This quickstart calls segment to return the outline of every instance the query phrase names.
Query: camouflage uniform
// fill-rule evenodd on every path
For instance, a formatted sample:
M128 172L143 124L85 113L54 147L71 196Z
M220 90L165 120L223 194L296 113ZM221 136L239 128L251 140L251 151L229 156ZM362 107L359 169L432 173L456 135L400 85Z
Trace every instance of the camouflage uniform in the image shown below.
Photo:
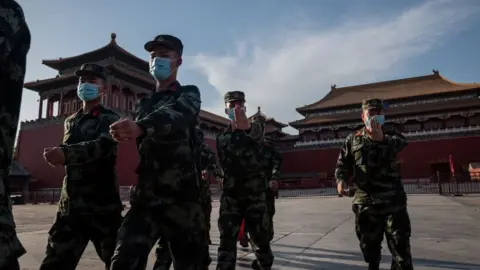
M411 229L409 215L407 211L407 198L396 163L396 154L406 147L408 141L401 134L384 132L384 140L380 142L374 141L367 135L365 127L348 136L340 152L336 167L335 176L338 182L347 181L349 172L353 172L353 181L355 185L355 192L353 202L353 210L355 214L355 228L365 260L369 265L369 269L378 269L381 258L381 244L385 233L388 246L393 256L391 269L413 269L410 248L410 241ZM382 101L375 99L367 99L362 102L362 109L383 109Z
M250 235L256 257L262 269L270 269L273 263L273 258L268 237L269 221L267 212L266 193L268 186L262 165L262 158L260 147L264 132L264 124L254 120L249 130L237 130L233 131L231 126L223 133L217 135L216 144L220 162L224 175L218 222L220 234L220 245L218 251L218 262L217 269L235 269L236 261L236 244L239 231L243 218L245 218L245 227ZM225 96L225 102L240 101L245 102L244 92L228 92Z
M40 270L75 269L89 241L92 241L100 258L105 264L107 270L110 265L110 261L114 251L117 231L121 223L122 204L120 199L119 190L115 169L117 153L117 144L109 132L110 125L119 120L119 116L114 112L102 106L98 105L89 112L84 112L83 108L65 119L63 144L59 146L63 151L65 158L66 175L64 179L57 214L54 223L49 232L48 243L46 249L46 256L40 267ZM109 74L105 68L94 64L85 64L76 72L77 76L92 75L107 79Z
M212 173L215 178L219 178L223 177L223 173L218 165L217 156L208 145L204 143L204 139L203 132L198 127L197 131L198 137L197 135L198 142L196 142L200 145L199 154L200 152L199 167L199 174L203 171L207 171L207 179L205 180L201 179L200 186L202 194L201 197L204 208L205 218L207 233L208 240L210 240L210 225L212 206L212 195L210 187L209 177Z
M135 121L144 131L144 136L137 139L137 143L140 159L137 169L138 179L131 207L127 213L120 229L115 253L112 259L112 270L129 269L145 269L149 253L159 238L167 242L171 253L175 269L195 269L201 262L206 241L205 236L205 227L203 213L199 198L200 192L196 165L195 144L195 132L196 120L200 111L201 100L199 89L195 86L181 86L177 81L165 89L162 89L141 100L137 103ZM159 35L152 41L145 43L145 48L149 53L154 45L162 45L173 49L181 55L183 46L178 38L168 35Z
M198 155L198 165L197 163L198 175L200 176L202 171L205 170L212 173L217 177L222 175L221 169L217 166L217 159L215 153L211 150L209 146L204 143L204 134L200 127L196 126L196 140L195 145L197 146L196 153ZM211 190L210 189L208 180L199 179L202 206L204 213L207 239L210 243L210 219L212 208ZM172 262L169 249L168 251L168 242L163 238L159 240L155 253L156 255L156 261L154 265L153 270L169 269ZM206 254L205 267L209 265L211 261L209 254L209 249L207 244L206 249Z
M273 140L266 136L263 149L264 153L264 167L266 175L268 180L279 180L280 176L280 171L282 159L281 154L275 149ZM269 188L266 193L267 199L268 213L270 220L270 229L269 235L270 241L273 240L274 233L273 222L273 217L275 213L275 198L278 198L278 189L272 190L274 189Z
M12 213L12 207L8 190L7 177L10 169L18 123L21 103L26 64L26 57L30 47L31 36L24 17L23 11L19 5L13 0L4 0L0 2L0 255L0 269L19 269L18 258L26 252L19 240L16 234L14 219Z

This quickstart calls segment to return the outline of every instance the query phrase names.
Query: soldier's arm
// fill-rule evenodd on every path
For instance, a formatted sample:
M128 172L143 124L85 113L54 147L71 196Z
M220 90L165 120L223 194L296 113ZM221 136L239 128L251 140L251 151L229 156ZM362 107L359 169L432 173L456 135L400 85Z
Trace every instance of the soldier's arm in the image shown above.
M177 99L158 108L154 111L141 119L137 119L136 123L143 128L145 132L144 136L165 136L177 131L185 129L187 124L195 121L200 111L200 107L201 101L199 89L195 86L188 86L176 91L183 91Z
M339 155L337 160L335 172L335 177L337 184L341 182L345 182L349 179L347 179L349 173L353 166L353 158L351 154L351 144L353 137L352 133L346 139L342 147L341 147Z
M259 141L263 138L264 134L264 130L265 128L264 123L263 123L259 121L253 120L251 123L250 129L246 130L245 131L245 132L251 139L255 141Z
M279 180L280 178L282 159L280 152L278 150L274 149L273 152L273 165L272 176L272 180Z
M98 138L94 140L79 143L75 144L70 144L66 145L64 144L60 146L63 151L65 158L65 165L82 164L88 163L99 159L100 158L107 156L116 150L117 144L110 134L109 129L110 125L119 120L119 115L113 114L105 114L101 115L100 125L97 129L98 134Z
M12 51L17 45L20 41L21 36L20 34L23 29L24 17L23 12L19 5L13 1L0 1L0 64L3 66L4 61L9 57Z
M407 138L401 134L396 132L389 132L384 134L384 143L387 143L394 152L399 152L405 148L408 144Z
M217 161L218 166L217 169L218 169L215 173L214 171L215 178L219 179L217 178L223 179L224 177L224 173L222 169L221 159L222 161L223 159L224 154L223 150L218 146L220 145L219 141L219 137L217 134L216 141L216 147L218 155L218 163Z

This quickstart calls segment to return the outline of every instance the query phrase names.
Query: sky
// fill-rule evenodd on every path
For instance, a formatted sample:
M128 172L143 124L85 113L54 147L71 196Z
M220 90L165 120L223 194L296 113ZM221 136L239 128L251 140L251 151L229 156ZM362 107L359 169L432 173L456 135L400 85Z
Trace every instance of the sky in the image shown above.
M143 48L144 43L159 34L173 34L183 41L185 49L179 79L181 83L198 85L202 94L202 109L223 115L223 95L228 91L238 90L246 92L247 113L253 114L260 105L263 113L285 123L304 118L294 109L315 102L326 95L334 83L339 87L430 74L437 68L444 77L459 82L480 82L480 0L433 0L429 1L411 0L395 1L373 0L247 0L240 1L226 0L143 0L139 1L123 0L18 0L23 9L32 34L32 42L28 58L26 82L56 76L57 71L42 65L41 60L73 56L105 46L109 42L112 31L117 34L117 44L148 62L149 55ZM38 94L24 89L21 120L36 120L38 113ZM286 132L296 134L296 129L287 127Z

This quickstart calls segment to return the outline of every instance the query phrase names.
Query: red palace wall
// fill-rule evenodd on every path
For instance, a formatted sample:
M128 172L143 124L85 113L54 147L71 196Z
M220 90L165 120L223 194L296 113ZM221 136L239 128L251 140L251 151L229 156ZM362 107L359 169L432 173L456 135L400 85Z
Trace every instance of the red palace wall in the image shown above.
M455 164L456 170L460 172L472 162L480 162L480 155L478 149L480 149L480 137L467 137L451 139L412 142L399 154L398 159L401 163L401 172L404 179L426 178L435 176L436 172L432 168L432 163L448 163L449 154L452 154ZM326 172L329 176L333 176L337 158L339 153L339 148L332 148L328 149L308 150L292 151L283 153L283 158L282 173Z
M447 163L450 152L453 156L456 167L460 172L462 167L467 167L470 162L480 162L480 156L478 152L480 148L480 137L464 137L462 138L414 142L410 142L406 149L400 153L398 158L401 163L402 176L407 179L424 178L435 176L435 171L431 168L431 163ZM17 154L17 159L33 176L37 181L31 184L31 189L50 188L60 188L65 171L63 167L53 168L46 163L43 158L43 149L60 144L63 132L63 124L53 124L48 126L29 129L22 129L19 135L19 146ZM329 176L333 176L336 161L339 151L338 148L306 150L283 152L282 173L297 173L326 172ZM136 178L135 169L138 162L138 157L135 143L119 143L117 163L116 167L120 186L127 186L135 184ZM205 139L206 143L216 152L214 139Z
M31 184L31 189L52 188L60 188L64 175L64 167L54 168L47 164L43 157L43 148L55 146L61 143L63 136L63 124L53 124L48 126L21 130L18 139L17 159L32 175L37 181ZM120 143L118 149L118 154L116 168L120 186L129 186L136 183L136 177L135 170L138 163L138 156L136 146L133 141L128 143ZM205 141L215 152L215 141L211 139L205 139Z

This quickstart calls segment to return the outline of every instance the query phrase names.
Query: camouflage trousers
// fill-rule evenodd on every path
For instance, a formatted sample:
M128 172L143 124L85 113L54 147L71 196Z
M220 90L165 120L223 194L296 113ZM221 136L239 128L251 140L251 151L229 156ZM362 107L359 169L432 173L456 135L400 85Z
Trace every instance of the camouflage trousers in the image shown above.
M270 223L267 211L267 205L265 192L257 196L245 196L239 197L230 196L223 194L220 199L220 204L218 225L220 233L220 245L218 249L218 260L217 269L222 270L235 270L237 254L237 249L236 245L239 232L243 219L245 219L245 230L249 232L252 247L259 265L261 269L271 269L274 258L270 247L269 234Z
M166 238L161 238L158 242L157 247L155 251L156 259L153 270L168 270L172 263L169 247L168 249L168 241L166 241ZM202 202L202 208L204 212L205 222L206 227L207 245L205 249L205 260L203 264L207 269L211 262L211 258L209 252L208 242L210 239L210 221L211 217L212 205L211 197L207 197L209 198L202 199L201 204Z
M355 229L365 261L369 264L370 269L378 269L381 259L381 244L385 233L388 247L392 255L391 269L400 270L409 270L413 269L412 259L410 247L411 226L408 212L405 205L388 205L384 204L374 205L367 205L353 204L353 211L355 214Z
M206 226L207 240L210 240L211 221L212 203L212 201L211 196L208 196L208 197L202 200L202 207L204 211L205 221Z
M275 194L272 192L267 191L267 211L269 219L269 240L270 242L273 240L274 234L274 225L273 218L275 214Z
M200 202L192 202L180 201L175 203L166 203L161 205L151 206L147 206L134 203L128 211L118 232L117 245L112 261L111 270L142 270L146 268L149 254L156 242L160 239L163 247L168 245L168 250L163 249L172 256L173 265L175 269L198 269L199 264L201 266L206 244L204 219L202 208Z
M0 255L0 269L11 269L13 270L20 269L18 263L18 258L27 252L26 251L20 242L17 236L15 228L15 224L12 212L12 207L10 197L5 188L3 180L0 175Z
M93 243L96 251L101 260L105 263L105 269L109 269L115 247L117 232L122 220L121 212L104 215L63 215L58 212L54 223L49 232L49 236L46 251L46 255L40 267L40 270L75 270L89 241Z

